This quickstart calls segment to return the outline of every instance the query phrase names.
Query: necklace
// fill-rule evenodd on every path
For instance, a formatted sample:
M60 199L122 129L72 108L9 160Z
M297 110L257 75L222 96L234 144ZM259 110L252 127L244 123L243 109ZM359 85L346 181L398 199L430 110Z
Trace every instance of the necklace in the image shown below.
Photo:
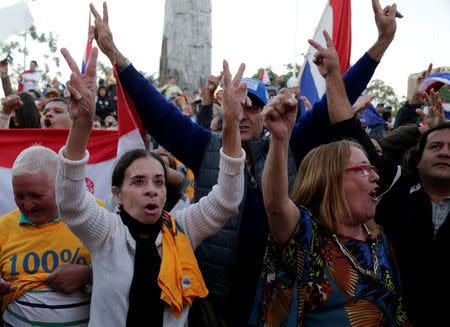
M367 277L375 281L378 279L379 268L380 270L377 254L377 246L375 240L365 224L363 226L368 235L368 239L370 243L372 255L373 266L373 270L365 269L360 265L356 259L348 249L342 244L339 241L336 234L333 234L332 237L335 242L343 253L357 270L362 274Z

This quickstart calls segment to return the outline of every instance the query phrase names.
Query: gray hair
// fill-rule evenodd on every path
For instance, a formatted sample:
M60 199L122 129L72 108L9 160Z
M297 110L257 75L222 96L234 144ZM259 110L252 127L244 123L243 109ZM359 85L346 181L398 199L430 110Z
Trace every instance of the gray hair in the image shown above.
M54 182L56 177L57 168L58 162L58 155L52 150L46 147L36 145L28 148L22 151L18 156L15 161L11 172L13 176L21 176L30 174L32 175L36 175L42 172L45 172L49 180L50 181Z

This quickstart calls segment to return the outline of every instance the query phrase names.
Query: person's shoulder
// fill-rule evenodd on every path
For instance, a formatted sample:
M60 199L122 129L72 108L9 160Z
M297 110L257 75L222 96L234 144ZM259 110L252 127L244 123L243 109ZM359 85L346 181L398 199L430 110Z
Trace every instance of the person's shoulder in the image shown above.
M0 216L0 231L14 223L18 224L19 223L20 213L19 209L16 209L12 211L7 213L2 216Z

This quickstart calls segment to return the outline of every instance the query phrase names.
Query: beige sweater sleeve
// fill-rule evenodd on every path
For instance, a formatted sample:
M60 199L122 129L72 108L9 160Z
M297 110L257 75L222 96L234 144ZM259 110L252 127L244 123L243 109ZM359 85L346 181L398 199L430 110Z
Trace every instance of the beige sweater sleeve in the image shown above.
M63 157L63 147L59 152L59 159L57 176L55 186L56 200L59 214L61 218L68 226L71 231L79 238L89 251L93 254L100 251L105 245L105 241L112 235L112 231L117 223L117 216L99 205L96 201L95 197L87 190L85 183L86 167L89 157L88 151L82 160L76 161L69 160Z
M60 216L66 223L73 233L80 239L90 252L94 253L99 250L110 236L118 220L116 215L99 206L96 202L94 196L87 191L84 180L85 178L86 166L89 156L87 151L84 159L77 161L72 161L63 157L63 147L59 153L59 162L55 190L58 209ZM225 155L221 148L220 153L220 168L218 182L207 196L203 197L200 201L174 213L173 214L182 227L191 244L193 250L207 237L219 231L229 218L237 214L239 205L242 199L244 190L244 166L245 154L244 149L240 158L233 158Z

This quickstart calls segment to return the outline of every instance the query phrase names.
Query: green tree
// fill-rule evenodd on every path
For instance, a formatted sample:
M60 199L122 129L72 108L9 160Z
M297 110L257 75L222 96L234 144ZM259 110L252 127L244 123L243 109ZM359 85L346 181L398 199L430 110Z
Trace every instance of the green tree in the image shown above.
M57 53L57 46L58 36L52 32L46 33L39 33L33 24L25 33L11 37L9 42L0 42L0 59L4 59L9 52L14 59L13 64L10 64L9 68L9 72L13 86L17 86L17 79L20 73L28 68L29 62L31 60L36 60L38 63L38 68L42 75L41 86L44 86L53 76L62 76L58 69L60 66L60 58ZM35 49L32 54L29 50L30 48ZM40 56L37 56L38 53L44 53Z
M260 79L261 75L263 70L266 69L269 74L269 78L272 85L273 84L275 83L275 75L277 75L273 72L271 67L270 66L266 68L259 68L256 74L253 75L252 78L259 79Z
M373 103L377 103L381 102L386 104L384 105L390 104L393 109L393 115L395 116L401 105L401 101L395 93L394 89L383 81L378 79L371 81L369 85L364 92L364 94L369 95L373 95L374 97Z
M294 64L290 63L289 64L285 64L284 67L289 71L286 75L285 73L285 79L286 81L291 77L294 75ZM301 68L301 65L295 63L295 74L297 78L299 72Z
M450 103L450 87L448 85L444 85L439 91L439 95L442 101L448 103Z

